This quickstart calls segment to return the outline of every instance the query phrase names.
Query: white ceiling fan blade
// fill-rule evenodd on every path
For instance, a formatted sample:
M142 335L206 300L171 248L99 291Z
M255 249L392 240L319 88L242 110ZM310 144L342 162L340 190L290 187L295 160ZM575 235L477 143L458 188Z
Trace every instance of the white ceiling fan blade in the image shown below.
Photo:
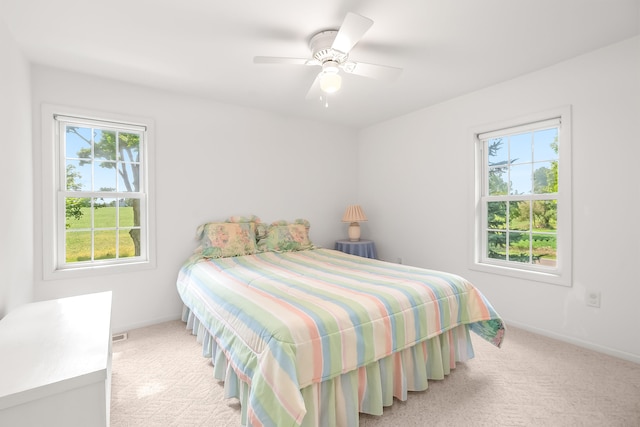
M373 64L358 62L349 62L342 65L343 70L348 73L380 80L392 81L398 78L403 70L400 68L382 65Z
M307 58L299 58L281 57L259 56L254 56L253 62L257 64L280 64L303 65L316 65L314 64L307 64L311 61Z
M357 14L348 12L338 32L332 45L332 48L343 53L349 53L351 49L355 46L362 37L369 29L373 24L373 20Z
M310 88L307 93L305 98L308 100L320 100L322 95L322 92L320 86L320 72L316 77Z

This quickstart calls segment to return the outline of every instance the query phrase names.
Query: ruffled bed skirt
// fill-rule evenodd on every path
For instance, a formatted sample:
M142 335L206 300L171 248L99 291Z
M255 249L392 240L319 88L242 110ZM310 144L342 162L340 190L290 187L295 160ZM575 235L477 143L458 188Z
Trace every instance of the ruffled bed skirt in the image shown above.
M408 391L422 391L428 389L428 380L444 379L455 366L456 362L468 360L474 356L468 325L461 325L440 335L355 370L323 382L310 385L301 390L307 412L303 420L302 426L359 426L359 412L375 415L382 415L383 407L392 405L394 397L400 400L406 400ZM186 305L183 310L182 319L202 345L204 357L211 358L214 367L213 374L216 379L224 382L224 393L226 398L238 398L241 404L241 426L247 426L246 410L250 392L248 383L240 380L230 365L225 354L218 346L216 340Z

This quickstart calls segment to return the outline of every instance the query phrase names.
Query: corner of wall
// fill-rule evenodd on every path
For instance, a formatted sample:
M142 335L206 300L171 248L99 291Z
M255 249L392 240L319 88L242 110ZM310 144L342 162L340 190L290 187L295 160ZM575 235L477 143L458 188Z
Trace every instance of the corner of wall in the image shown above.
M0 316L9 312L15 307L32 301L33 296L34 222L33 159L30 66L4 22L0 20L0 55L3 59L3 64L0 68L0 110L0 125L3 130L3 137L0 143L5 158L11 160L4 163L3 172L9 183L5 188L4 199L10 201L10 209L0 209L0 222L6 226L1 230L0 263Z

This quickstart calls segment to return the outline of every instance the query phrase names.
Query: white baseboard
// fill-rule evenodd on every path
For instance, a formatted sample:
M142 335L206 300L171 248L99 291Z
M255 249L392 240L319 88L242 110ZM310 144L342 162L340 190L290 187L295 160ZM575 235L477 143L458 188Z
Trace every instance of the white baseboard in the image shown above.
M125 332L140 328L170 321L177 320L181 320L181 312L175 315L171 316L166 316L162 317L135 323L127 324L123 326L122 325L112 328L114 334Z
M590 342L546 330L533 327L517 322L504 319L507 326L507 335L508 333L508 327L511 326L544 336L585 348L601 353L640 364L640 355L637 355L630 353L613 349Z

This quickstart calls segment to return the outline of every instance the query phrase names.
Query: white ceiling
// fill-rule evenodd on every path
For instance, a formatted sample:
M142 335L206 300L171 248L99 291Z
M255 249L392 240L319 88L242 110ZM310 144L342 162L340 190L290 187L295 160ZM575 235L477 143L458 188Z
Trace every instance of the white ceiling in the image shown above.
M525 74L624 39L640 34L640 0L323 0L19 0L0 0L0 15L28 59L32 62L205 97L220 101L359 128ZM391 83L350 75L343 76L343 87L326 108L319 102L305 100L305 96L319 69L305 66L253 64L253 56L309 57L308 39L319 30L338 29L346 13L351 11L373 19L374 24L350 53L351 60L401 67L404 71L399 79Z

